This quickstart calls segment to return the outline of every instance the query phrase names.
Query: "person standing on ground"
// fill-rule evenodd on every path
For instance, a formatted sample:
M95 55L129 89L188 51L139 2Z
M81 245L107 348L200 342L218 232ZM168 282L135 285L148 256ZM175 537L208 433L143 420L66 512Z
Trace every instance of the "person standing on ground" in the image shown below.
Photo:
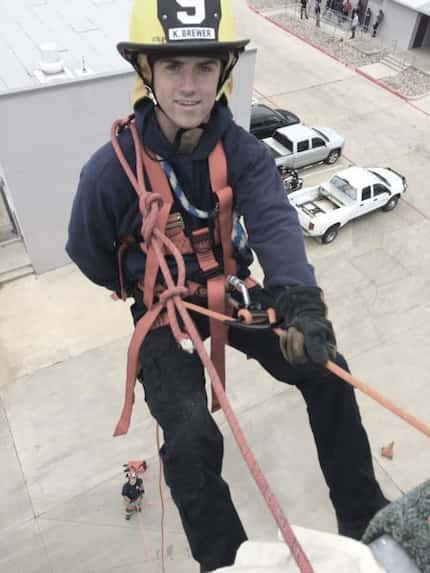
M364 32L368 33L371 18L372 14L371 8L369 7L367 7L364 18L363 27Z
M342 6L343 22L346 22L347 20L352 7L350 0L343 0Z
M315 16L316 18L315 23L317 27L320 27L321 8L321 0L316 0L315 5Z
M143 481L134 472L130 472L127 477L127 481L122 488L122 495L125 511L125 519L129 520L134 512L140 512L144 492Z
M376 37L377 30L378 30L384 18L384 13L382 9L380 9L377 15L376 20L373 26L373 31L372 36L373 38Z
M351 28L351 35L350 39L354 39L355 37L356 29L359 23L359 19L358 10L355 10L355 12L352 19Z
M300 0L301 4L300 9L300 19L303 19L304 16L307 20L308 19L307 4L307 2L309 0Z
M336 350L336 339L323 294L306 255L303 236L295 209L291 206L272 155L263 144L234 122L228 103L231 72L249 41L236 38L231 5L228 0L193 0L193 10L181 0L136 0L132 11L131 40L117 44L119 52L138 74L135 113L114 130L112 141L100 148L83 167L70 219L67 253L91 281L135 301L130 310L138 329L168 293L151 256L155 254L149 237L145 241L140 201L156 201L161 210L157 223L184 253L187 288L175 295L211 310L215 299L225 305L224 286L228 268L240 279L248 282L254 251L264 272L264 287L255 284L248 290L252 301L261 308L273 307L285 334L280 338L270 330L221 329L229 345L257 362L279 382L295 386L304 399L321 466L341 534L359 539L373 515L387 503L375 477L370 449L353 388L324 368L329 358L347 370L347 360ZM179 344L171 329L165 305L141 344L138 354L141 381L149 410L162 429L164 442L160 450L165 479L178 510L193 556L205 573L231 564L247 536L223 473L223 436L208 408L203 362L194 350ZM191 311L193 322L203 340L212 334L208 317ZM163 250L165 261L176 280L178 272L174 258ZM285 432L293 432L286 411L279 421ZM136 172L143 187L148 193L136 193ZM239 223L242 218L248 234Z

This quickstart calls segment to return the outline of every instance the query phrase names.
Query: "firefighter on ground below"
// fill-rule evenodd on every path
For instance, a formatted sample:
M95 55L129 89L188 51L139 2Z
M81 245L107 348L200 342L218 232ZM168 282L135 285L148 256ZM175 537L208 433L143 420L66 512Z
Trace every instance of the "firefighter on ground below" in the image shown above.
M144 492L143 481L134 472L130 472L127 477L127 481L122 488L122 495L125 511L125 519L129 520L134 512L141 512L141 505Z
M345 358L337 352L335 336L321 289L317 285L314 270L307 260L302 233L295 210L290 205L273 158L263 144L235 123L227 103L232 70L249 40L236 39L230 0L136 0L132 13L130 41L118 44L119 53L131 64L139 76L135 98L135 118L120 129L116 139L132 170L136 170L136 159L143 160L146 189L151 192L155 174L166 188L172 205L165 233L182 245L190 289L187 299L209 308L214 287L228 267L235 266L235 275L249 283L249 269L254 251L264 272L264 284L250 289L252 299L263 306L273 306L287 333L280 339L269 330L256 332L229 328L228 344L256 361L281 384L294 385L304 398L321 468L341 533L359 539L372 516L387 503L375 478L368 439L361 418L353 389L322 367L329 358L347 370ZM248 538L222 474L223 437L208 408L203 365L197 353L186 352L177 342L162 314L160 322L146 335L139 352L140 378L150 412L162 429L164 442L160 451L165 479L178 510L194 558L203 572L233 564L238 547ZM68 254L90 280L121 295L121 275L127 295L135 300L130 309L136 325L143 318L153 300L143 288L148 265L141 232L142 220L137 193L119 160L112 141L97 150L83 168L69 223ZM209 320L195 312L190 313L202 339L210 337ZM232 192L232 207L225 210L217 181L225 180L222 192ZM285 432L293 432L286 412L279 421ZM122 274L118 267L118 254L126 236L128 248L122 252ZM177 268L172 255L165 256L174 277ZM233 232L225 239L226 219ZM132 133L139 134L136 149ZM158 290L166 288L157 278ZM302 477L289 475L287 482Z

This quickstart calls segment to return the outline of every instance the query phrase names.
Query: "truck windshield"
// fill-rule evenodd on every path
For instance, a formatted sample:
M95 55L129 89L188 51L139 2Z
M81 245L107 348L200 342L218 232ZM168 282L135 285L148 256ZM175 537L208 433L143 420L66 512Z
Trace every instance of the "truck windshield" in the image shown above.
M329 139L323 132L316 128L313 128L314 133L315 132L327 142L329 142Z
M387 179L380 174L376 172L371 169L369 169L369 172L376 176L378 178L389 187L391 186Z
M330 183L338 190L342 192L346 195L353 200L357 200L357 192L355 188L351 186L349 182L345 179L337 175L336 175L331 178Z
M291 141L284 135L277 131L276 131L273 136L273 140L274 139L291 152L293 151L293 145Z

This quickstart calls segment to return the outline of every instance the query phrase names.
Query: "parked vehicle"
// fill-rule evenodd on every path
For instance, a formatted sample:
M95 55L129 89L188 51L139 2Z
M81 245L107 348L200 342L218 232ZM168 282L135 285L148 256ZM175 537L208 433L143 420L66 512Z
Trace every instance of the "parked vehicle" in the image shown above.
M291 112L283 109L274 109L262 104L253 104L251 108L251 117L250 132L259 139L261 139L272 136L276 129L301 122L298 116Z
M331 128L321 127L309 127L302 124L297 124L277 129L272 137L263 139L263 143L267 145L275 159L276 165L280 168L285 167L295 169L322 162L333 164L337 161L341 154L344 144L344 138Z
M303 178L299 177L298 173L295 169L281 169L281 175L283 182L285 188L288 193L296 191L303 187Z
M373 168L351 167L340 171L327 182L315 187L304 188L289 195L289 201L297 211L300 223L305 235L316 237L321 237L322 243L330 243L335 240L340 228L352 220L377 209L389 212L395 208L401 196L407 189L407 184L404 176L390 168Z

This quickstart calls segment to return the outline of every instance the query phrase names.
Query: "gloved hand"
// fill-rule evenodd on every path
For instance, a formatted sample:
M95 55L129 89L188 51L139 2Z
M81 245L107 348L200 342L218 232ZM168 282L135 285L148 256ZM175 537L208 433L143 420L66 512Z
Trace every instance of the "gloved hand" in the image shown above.
M316 287L291 287L286 289L276 298L275 309L278 319L284 321L285 332L280 338L280 347L284 357L293 366L305 364L309 362L318 365L324 365L330 359L336 357L336 341L334 331L331 323L327 318L327 308L324 302L322 289Z

